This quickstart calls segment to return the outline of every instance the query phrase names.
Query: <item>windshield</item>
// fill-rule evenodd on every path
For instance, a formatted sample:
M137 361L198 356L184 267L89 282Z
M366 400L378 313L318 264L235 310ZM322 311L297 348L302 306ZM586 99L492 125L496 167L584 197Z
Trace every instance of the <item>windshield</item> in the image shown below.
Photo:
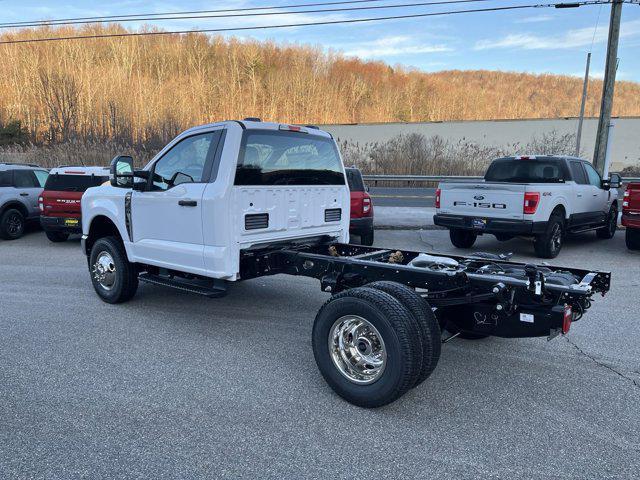
M345 181L340 158L335 144L331 139L303 133L259 130L245 132L237 167L235 181L235 185L344 185Z
M109 176L91 175L67 175L51 174L47 180L44 189L50 191L66 191L83 192L91 187L98 186L109 180Z
M485 175L485 181L490 182L509 182L532 183L557 183L565 180L565 176L563 166L560 161L553 159L546 160L540 159L497 159L492 162Z

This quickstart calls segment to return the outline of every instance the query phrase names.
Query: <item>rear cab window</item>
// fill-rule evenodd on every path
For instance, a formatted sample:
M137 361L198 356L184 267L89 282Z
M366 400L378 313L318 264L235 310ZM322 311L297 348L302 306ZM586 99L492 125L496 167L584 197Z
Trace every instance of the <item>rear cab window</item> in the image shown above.
M342 164L335 144L332 139L307 133L251 129L244 132L235 177L235 185L259 185L263 186L286 185L345 185L345 179Z
M48 191L58 191L83 192L92 187L98 186L109 180L108 174L103 175L87 174L59 174L55 173L48 176L44 189Z
M564 162L557 159L531 159L503 158L494 160L488 169L485 175L485 181L490 182L531 183L555 183L564 182L568 176L565 170Z

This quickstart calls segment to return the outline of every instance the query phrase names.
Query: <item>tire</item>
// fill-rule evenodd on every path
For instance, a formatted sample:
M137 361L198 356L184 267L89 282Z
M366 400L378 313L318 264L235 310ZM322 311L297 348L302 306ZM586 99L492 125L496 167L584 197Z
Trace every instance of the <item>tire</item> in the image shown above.
M365 246L369 246L373 245L374 241L374 230L372 229L371 231L360 235L360 244Z
M625 241L626 245L629 250L640 250L640 229L636 229L627 227L625 234Z
M23 214L17 209L10 208L3 213L0 217L0 238L7 240L14 240L20 238L24 233L26 220Z
M50 241L55 243L64 242L69 238L69 234L61 232L45 231L45 233L47 237Z
M469 310L461 305L457 307L450 307L440 310L441 312L439 316L441 329L445 330L452 335L457 335L457 338L460 338L468 340L478 340L490 337L490 335L486 334L461 331L460 327L456 324L454 319L464 318L465 315L469 315Z
M395 298L385 292L365 287L361 287L348 290L334 296L321 307L315 319L312 336L312 343L315 360L322 375L331 388L341 397L352 404L365 408L377 408L393 402L404 394L415 384L421 369L422 353L419 330L416 320L406 308ZM356 355L362 348L370 349L373 354L384 352L386 356L375 373L377 360L370 355L370 368L354 372L345 367L346 352L356 350ZM364 328L359 328L358 344L352 344L352 349L342 348L343 356L338 347L330 349L329 343L335 338L342 338L349 346L349 337L344 335L354 331L346 322L362 325L362 319L365 323ZM367 338L362 332L369 332ZM382 343L385 347L380 350Z
M89 258L89 267L92 283L97 294L104 302L114 304L129 301L135 294L138 287L138 273L134 264L128 262L126 252L122 243L118 237L109 236L101 238L94 243Z
M612 203L607 219L607 224L605 227L597 229L596 232L597 237L601 239L609 239L613 238L617 229L618 213L618 209L616 205Z
M450 239L453 245L458 248L462 248L466 249L471 248L474 244L477 238L477 234L474 232L469 230L455 229L450 229Z
M547 224L546 232L537 236L536 237L534 243L535 252L538 257L551 259L557 257L562 247L564 239L564 220L562 216L553 213Z
M413 316L416 320L420 331L421 343L423 352L420 372L416 381L413 387L420 385L433 371L437 365L440 357L442 340L440 326L429 304L418 294L411 288L399 283L390 281L376 281L365 286L388 293L398 300Z
M504 234L495 234L495 237L498 241L503 242L510 240L514 238L512 235Z

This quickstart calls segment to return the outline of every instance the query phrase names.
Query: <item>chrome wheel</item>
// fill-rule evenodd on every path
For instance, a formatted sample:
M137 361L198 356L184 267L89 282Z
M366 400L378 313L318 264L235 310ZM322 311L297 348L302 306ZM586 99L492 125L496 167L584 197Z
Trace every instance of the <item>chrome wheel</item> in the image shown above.
M328 341L329 350L333 363L343 376L353 383L361 384L370 384L376 381L383 374L386 364L387 356L384 342L378 330L369 322L361 317L353 315L347 315L336 320L330 330Z
M103 251L98 254L95 262L92 267L92 274L94 278L104 289L109 290L113 288L116 281L116 270L113 258L109 252Z

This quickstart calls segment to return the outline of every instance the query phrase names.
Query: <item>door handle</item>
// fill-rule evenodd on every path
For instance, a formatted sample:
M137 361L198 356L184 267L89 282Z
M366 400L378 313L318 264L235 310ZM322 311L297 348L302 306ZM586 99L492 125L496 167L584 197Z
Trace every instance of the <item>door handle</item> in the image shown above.
M581 198L582 196L582 194L577 194L577 197Z
M24 197L29 196L29 193L23 192L19 194L20 196Z
M177 203L181 206L186 206L193 207L197 206L197 201L193 200L181 200Z

